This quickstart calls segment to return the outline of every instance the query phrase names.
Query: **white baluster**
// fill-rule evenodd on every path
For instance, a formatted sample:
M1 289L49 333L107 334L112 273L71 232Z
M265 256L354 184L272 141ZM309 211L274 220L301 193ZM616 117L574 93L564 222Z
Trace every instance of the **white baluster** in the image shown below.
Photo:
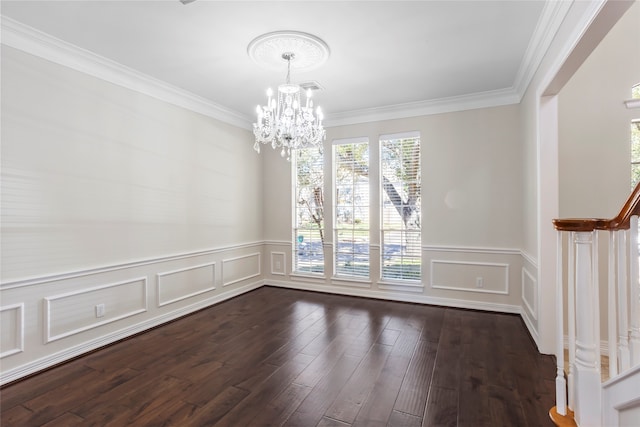
M563 259L562 246L563 240L561 231L557 231L557 266L556 289L556 323L557 327L556 346L557 370L555 383L556 385L556 410L559 415L567 415L567 404L566 400L567 386L564 375L564 343L563 300L563 276L562 269Z
M596 232L577 232L576 237L576 317L577 321L576 354L575 364L576 368L576 389L581 391L576 394L575 411L576 423L582 427L599 426L601 419L601 381L599 369L599 337L597 333L596 323L599 323L599 319L596 315L599 311L596 305L598 300L597 295L597 268L592 264L596 259L597 241Z
M617 351L616 304L616 283L615 279L616 269L616 232L610 230L609 235L608 260L609 258L608 269L608 319L608 339L609 361L609 377L611 378L617 375Z
M630 291L629 295L630 309L630 349L631 365L635 366L640 364L640 291L639 270L638 259L639 254L638 247L638 216L632 216L630 223L630 258L629 262L630 268Z
M618 298L618 343L619 347L618 356L618 372L623 372L630 368L630 355L628 341L628 334L629 328L628 323L627 272L627 235L629 232L625 230L620 230L616 232L617 234L617 244L618 262L617 266ZM610 365L616 362L610 359Z
M575 291L576 287L575 278L575 233L570 231L568 245L568 282L567 291L568 297L567 310L568 346L569 365L567 374L568 384L568 396L569 408L575 409L575 397L576 393L575 382L575 348L576 328L575 321L576 317L575 310Z
M592 234L592 248L591 252L592 256L591 263L592 268L593 298L593 311L591 317L593 325L593 337L596 348L595 368L600 374L601 370L601 349L600 318L599 266L599 233L596 229ZM599 378L601 382L601 376Z

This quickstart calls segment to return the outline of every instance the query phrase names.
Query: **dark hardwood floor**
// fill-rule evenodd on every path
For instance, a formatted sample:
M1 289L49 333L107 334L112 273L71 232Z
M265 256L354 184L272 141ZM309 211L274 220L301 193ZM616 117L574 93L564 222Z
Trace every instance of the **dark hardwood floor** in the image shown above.
M554 404L554 358L538 354L519 316L357 298L268 287L264 287L108 347L0 389L1 426L13 426L273 426L476 426L553 426L546 413Z

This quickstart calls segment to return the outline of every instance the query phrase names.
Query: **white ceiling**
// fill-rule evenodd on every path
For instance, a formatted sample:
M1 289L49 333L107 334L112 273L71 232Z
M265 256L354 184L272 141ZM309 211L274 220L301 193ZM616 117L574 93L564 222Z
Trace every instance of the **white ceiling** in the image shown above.
M203 98L251 122L256 104L264 103L265 88L283 83L286 73L285 62L281 72L262 69L247 56L247 46L255 37L271 31L288 30L308 32L324 40L330 46L331 56L322 67L304 73L292 71L292 81L317 81L324 88L314 95L329 121L337 124L426 113L518 102L561 20L557 2L512 0L490 1L224 1L198 0L185 6L177 0L109 1L5 1L0 12L4 16Z

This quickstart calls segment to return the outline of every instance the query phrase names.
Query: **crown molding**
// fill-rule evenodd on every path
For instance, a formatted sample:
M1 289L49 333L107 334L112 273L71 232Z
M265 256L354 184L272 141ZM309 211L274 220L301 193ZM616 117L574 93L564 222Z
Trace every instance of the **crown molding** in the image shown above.
M519 101L523 97L537 70L567 14L572 5L573 1L546 1L542 12L515 79L514 87L519 96Z
M397 119L476 109L494 107L519 103L521 98L512 88L452 97L382 107L358 110L341 113L327 115L324 121L326 126L330 127L385 120Z
M504 89L446 98L368 109L357 110L341 113L327 115L325 122L327 127L347 125L373 121L397 119L482 108L488 108L519 103L552 42L557 32L572 4L572 1L546 1L541 15L520 66L512 87Z
M251 129L252 118L217 104L207 99L122 65L118 63L58 39L7 17L2 15L2 44L21 50L25 52L178 106L244 129ZM324 122L326 127L332 127L385 120L389 120L508 105L519 103L549 47L558 29L574 1L546 1L545 5L512 87L503 89L445 98L335 113L327 115Z
M1 44L8 46L72 69L155 98L160 100L244 129L251 129L251 118L219 105L207 99L175 86L137 71L111 60L51 36L5 16L1 16L1 25L2 29Z

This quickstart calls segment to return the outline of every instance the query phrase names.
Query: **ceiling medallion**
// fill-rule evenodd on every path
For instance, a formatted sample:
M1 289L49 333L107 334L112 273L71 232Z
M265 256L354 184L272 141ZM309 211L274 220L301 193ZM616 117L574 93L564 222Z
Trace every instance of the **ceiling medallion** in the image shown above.
M289 52L295 54L295 61L291 61L291 68L297 71L307 71L312 70L324 64L329 57L330 53L329 47L324 41L317 37L307 33L295 31L277 31L261 35L252 40L248 45L247 52L250 58L259 65L268 69L275 70L282 70L283 63L282 58L282 53Z
M282 31L266 34L255 39L248 45L247 52L256 63L265 67L279 70L283 69L286 61L286 83L279 85L276 97L270 87L267 91L267 105L257 107L257 122L252 125L255 138L254 149L259 153L261 144L270 144L272 148L281 150L281 156L290 160L292 150L320 145L326 136L322 123L323 115L319 106L315 109L311 99L312 91L308 88L304 102L301 96L302 89L299 84L291 83L290 77L291 69L300 70L311 70L323 64L329 56L329 48L322 40L310 34L288 31Z

